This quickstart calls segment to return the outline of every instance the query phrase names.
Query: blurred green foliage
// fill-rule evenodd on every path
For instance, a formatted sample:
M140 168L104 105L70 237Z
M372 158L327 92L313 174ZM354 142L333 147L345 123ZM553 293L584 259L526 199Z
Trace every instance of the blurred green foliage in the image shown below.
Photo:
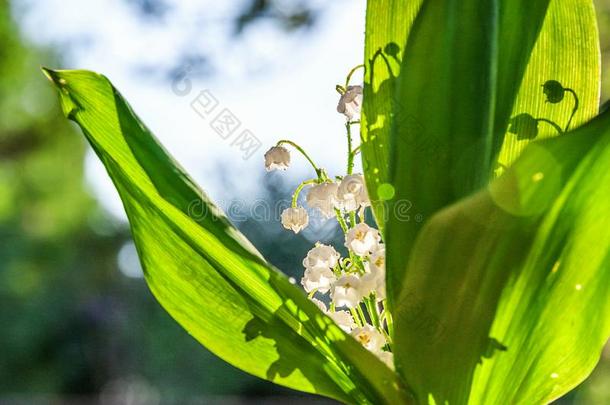
M118 269L117 258L118 251L130 238L126 224L110 218L91 197L84 181L85 141L64 118L58 106L56 94L40 72L40 64L60 65L59 59L47 50L36 49L25 42L11 16L8 2L1 0L0 8L0 326L0 399L15 396L57 395L62 396L95 395L104 390L114 390L123 382L121 389L129 389L130 381L145 381L151 392L160 394L167 401L183 403L183 399L205 395L268 395L288 392L238 371L204 350L163 311L152 297L142 279L125 277Z

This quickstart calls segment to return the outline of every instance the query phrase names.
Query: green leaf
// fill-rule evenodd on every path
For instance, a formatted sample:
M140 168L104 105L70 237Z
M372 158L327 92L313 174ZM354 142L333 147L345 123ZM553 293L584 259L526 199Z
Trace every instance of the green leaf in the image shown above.
M550 0L542 1L451 0L439 1L428 0L424 2L409 37L397 85L391 141L391 182L396 190L396 195L389 208L393 214L405 203L425 219L447 205L484 187L489 180L495 155L495 129L504 116L508 120L516 92ZM413 220L407 221L397 215L390 215L387 225L388 263L388 295L391 305L401 289L408 256L404 251L410 249L421 224Z
M392 113L395 96L396 80L400 73L403 50L409 31L423 0L367 0L365 48L365 60L364 97L361 121L362 161L368 192L379 229L384 233L387 201L393 197L394 188L389 182L389 138L391 129Z
M194 338L220 357L244 371L294 389L316 393L351 403L408 403L407 394L397 376L374 356L341 330L310 301L300 289L290 283L286 277L266 263L259 253L230 223L158 143L117 91L105 77L89 71L52 71L45 68L45 73L59 89L63 108L67 116L78 123L118 189L130 222L132 232L150 289L161 304Z
M511 116L519 115L523 124L524 113L539 113L531 107L535 101L544 104L542 84L556 75L569 87L579 89L582 107L574 124L591 117L599 98L597 81L599 66L596 34L579 46L580 35L588 35L595 24L590 1L578 0L528 1L470 0L430 1L424 2L408 40L398 84L391 140L391 182L397 192L390 204L386 235L388 247L388 295L391 306L402 289L410 249L423 223L439 210L485 186L493 175ZM503 158L507 164L530 139L520 140L511 133L507 138ZM561 105L551 104L548 108L555 107L553 118L565 125L573 106L567 98ZM410 221L399 215L406 205L411 210ZM521 93L515 106L519 88ZM416 215L424 221L415 221Z
M610 114L606 113L573 133L530 145L507 173L492 183L490 187L439 212L424 226L416 242L405 278L405 288L396 302L395 335L399 371L415 392L418 402L461 404L529 404L548 403L576 386L592 371L610 334L610 173Z
M599 40L594 7L592 0L554 0L550 2L548 11L519 89L511 117L525 113L537 118L545 118L557 123L563 130L570 120L574 105L574 94L568 92L561 102L553 103L547 102L542 85L549 80L557 81L564 86L573 89L578 98L579 106L571 122L570 128L576 128L596 116L599 110L601 73L600 64ZM502 165L509 166L531 140L520 139L514 134L506 133L498 160ZM557 131L547 123L539 123L537 140L557 135ZM506 130L505 126L498 128L499 131ZM514 84L507 84L514 90Z

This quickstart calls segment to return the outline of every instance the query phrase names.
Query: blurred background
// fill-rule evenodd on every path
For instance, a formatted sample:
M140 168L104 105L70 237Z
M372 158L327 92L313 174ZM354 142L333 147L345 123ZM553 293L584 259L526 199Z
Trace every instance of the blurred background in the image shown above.
M294 187L311 172L297 155L288 173L264 172L262 155L268 147L283 137L296 140L332 173L344 165L332 152L344 148L343 119L335 110L337 99L335 84L343 82L348 71L362 60L365 0L233 0L229 1L121 0L0 0L0 404L198 404L311 402L326 403L330 401L283 389L234 369L205 350L171 319L151 296L144 281L120 201L104 171L76 128L62 117L55 94L39 70L40 66L95 69L109 77L157 136L270 261L285 272L299 278L302 258L315 240L331 241L339 236L334 224L316 220L298 236L282 231L277 210L259 209L289 199ZM214 132L209 117L198 114L190 105L203 92L232 113L262 144L250 157ZM610 404L610 350L587 382L559 404ZM604 63L610 56L610 0L597 0ZM604 100L610 95L610 78L604 74Z

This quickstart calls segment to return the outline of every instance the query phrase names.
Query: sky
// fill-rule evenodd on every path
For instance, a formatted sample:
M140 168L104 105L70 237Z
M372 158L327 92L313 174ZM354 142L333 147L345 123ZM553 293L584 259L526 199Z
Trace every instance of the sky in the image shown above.
M16 0L14 14L27 38L36 44L63 50L65 65L57 68L77 68L94 70L108 76L141 118L177 160L221 207L233 199L249 199L262 194L261 183L265 174L263 153L279 139L291 139L306 149L319 166L326 167L332 175L342 173L345 163L345 118L336 112L338 97L334 85L344 82L347 72L362 61L364 33L365 0L311 1L315 8L324 4L323 12L314 28L289 34L273 24L263 20L248 27L243 36L236 40L231 34L231 17L243 3L239 0L223 1L177 1L161 22L138 18L129 3L123 0ZM101 164L90 150L85 162L88 184L106 209L119 218L125 218L120 200ZM153 73L159 69L173 67L186 47L191 57L204 57L212 67L210 75L197 75L196 66L178 73L182 80L164 80ZM239 129L225 140L210 126L216 114L228 109L241 123ZM246 128L262 145L248 160L232 142ZM293 166L284 174L293 185L313 174L304 159L292 152ZM217 101L217 107L211 115L195 111L191 105L203 93ZM191 83L190 92L186 91L186 79Z

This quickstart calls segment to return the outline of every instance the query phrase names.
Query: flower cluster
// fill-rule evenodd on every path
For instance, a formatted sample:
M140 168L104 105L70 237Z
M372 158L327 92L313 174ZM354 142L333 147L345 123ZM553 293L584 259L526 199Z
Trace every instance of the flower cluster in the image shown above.
M353 172L354 158L359 152L359 147L353 148L351 130L353 125L357 125L363 98L362 86L353 86L348 83L354 71L363 66L358 66L349 73L345 86L336 86L340 96L337 111L345 115L348 149L347 174L330 178L326 170L317 166L307 153L297 144L288 140L281 140L264 154L266 170L286 170L290 164L290 153L286 146L291 146L303 155L313 167L316 177L300 183L293 194L291 207L281 212L282 227L297 233L307 227L309 222L308 212L304 206L298 205L298 198L302 190L307 189L305 199L307 208L318 212L325 219L335 218L343 231L345 252L344 257L332 246L317 242L303 260L304 271L301 283L311 300L343 330L392 368L391 337L392 321L389 313L384 310L386 297L385 278L385 248L379 232L365 222L365 209L371 205L363 175Z

